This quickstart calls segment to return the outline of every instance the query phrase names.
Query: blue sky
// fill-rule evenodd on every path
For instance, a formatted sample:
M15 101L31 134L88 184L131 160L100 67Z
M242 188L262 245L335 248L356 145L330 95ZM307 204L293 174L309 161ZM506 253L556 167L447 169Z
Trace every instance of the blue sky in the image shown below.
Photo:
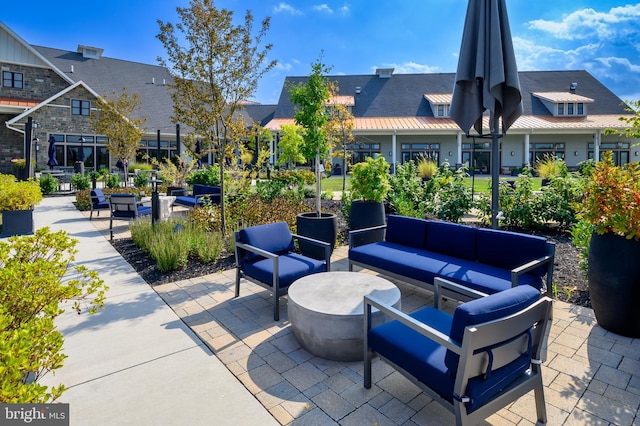
M372 74L377 67L395 67L395 73L455 72L467 0L325 1L222 0L214 2L217 7L234 10L239 23L249 8L256 19L255 28L265 16L271 16L271 27L264 40L274 45L270 59L278 60L278 66L262 79L254 100L264 103L277 103L285 76L309 75L311 65L324 50L324 62L333 67L332 74ZM586 69L624 100L640 100L640 4L614 0L573 0L569 2L553 0L506 0L519 70L545 70ZM102 2L70 0L60 3L42 0L30 0L27 8L21 1L4 3L0 20L30 44L73 50L80 44L103 48L106 57L156 64L156 58L166 54L155 36L158 32L157 19L177 23L176 6L189 7L187 0L113 0Z

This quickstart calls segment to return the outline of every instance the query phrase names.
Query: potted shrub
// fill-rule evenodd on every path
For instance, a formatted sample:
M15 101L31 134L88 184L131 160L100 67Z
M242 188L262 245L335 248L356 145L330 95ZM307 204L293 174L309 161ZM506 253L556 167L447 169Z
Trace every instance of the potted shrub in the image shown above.
M596 164L587 183L580 218L594 226L588 252L588 282L591 301L598 323L604 328L618 334L633 337L640 337L640 322L637 315L637 304L640 299L640 222L640 166L637 162L628 164L624 167L615 166L611 152L605 152L601 161Z
M26 168L26 161L25 159L17 158L13 158L11 161L14 171L15 177L19 180L23 180L27 179L28 175L28 172Z
M555 176L559 176L566 177L568 173L567 167L564 161L552 155L545 155L544 158L537 160L535 164L534 170L542 180L541 185L544 186L548 185L550 177Z
M422 178L423 182L431 179L434 175L437 169L437 164L433 161L423 158L417 163L417 171L420 177Z
M0 237L5 237L15 235L20 235L33 234L34 230L33 215L33 209L42 199L42 194L39 183L31 179L23 181L16 181L15 176L0 174L0 212L2 212L2 231Z
M357 163L352 167L351 188L351 196L350 227L352 230L381 225L385 224L385 215L384 202L391 187L389 181L389 165L383 156L380 156L376 159L369 157L363 162Z
M290 98L296 109L294 121L304 129L304 141L301 151L306 160L315 162L316 188L316 211L298 214L296 221L298 234L330 243L333 250L337 235L337 218L335 214L321 212L321 170L328 155L330 145L328 135L328 127L329 121L326 112L327 104L330 98L330 84L324 74L330 70L319 60L312 65L312 72L307 82L298 84L290 88L289 92ZM301 242L300 247L301 252L307 256L320 259L325 257L317 247L307 245Z

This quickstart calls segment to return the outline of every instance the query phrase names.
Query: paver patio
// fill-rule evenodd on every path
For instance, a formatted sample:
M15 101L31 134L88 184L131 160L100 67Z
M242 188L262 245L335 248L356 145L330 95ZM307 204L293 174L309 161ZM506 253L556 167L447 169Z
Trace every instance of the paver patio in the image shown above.
M363 362L337 362L314 357L300 346L292 332L287 318L286 297L282 299L280 321L273 322L272 305L269 293L259 286L246 282L241 287L241 297L233 298L235 271L231 270L196 278L152 287L178 316L188 325L271 414L280 424L339 425L448 425L454 422L454 416L426 396L414 385L381 361L375 360L373 368L373 387L367 390L363 386ZM640 425L640 340L618 336L599 327L591 309L556 301L547 358L543 371L549 425ZM531 393L487 419L486 425L533 425L535 407ZM432 303L432 293L397 282L402 294L402 311L410 312ZM347 270L347 247L338 247L332 257L332 270ZM104 229L104 219L93 220L95 227Z

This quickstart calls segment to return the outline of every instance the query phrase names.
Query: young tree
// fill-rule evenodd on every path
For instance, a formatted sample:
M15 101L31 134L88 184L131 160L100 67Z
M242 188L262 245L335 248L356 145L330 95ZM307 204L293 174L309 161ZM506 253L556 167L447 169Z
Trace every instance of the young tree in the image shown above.
M216 8L212 0L191 0L188 8L176 7L181 23L174 24L157 20L161 31L157 36L167 52L167 60L158 58L160 64L169 68L173 78L172 87L172 97L174 104L174 120L183 124L202 141L202 153L212 152L220 165L222 232L225 233L225 195L224 174L227 158L234 155L234 149L229 149L228 142L232 140L241 140L248 135L248 127L234 126L234 122L239 119L244 100L248 99L255 92L259 79L276 65L276 61L267 62L267 55L272 48L271 44L262 45L262 40L270 26L270 18L265 18L257 35L253 34L253 16L250 10L246 12L243 25L233 25L233 11Z
M279 152L276 164L279 165L286 164L290 167L296 163L305 163L306 161L305 157L301 154L301 149L304 143L304 131L299 125L293 124L288 124L281 127L282 134L278 144L278 148Z
M141 103L137 93L129 95L125 87L120 95L115 92L97 99L97 111L91 114L91 124L97 133L102 134L108 137L107 148L110 154L115 157L123 163L135 158L140 141L144 133L144 125L147 119L138 113ZM127 182L127 170L125 166L125 182Z
M319 59L312 66L312 72L306 83L300 83L290 88L289 93L290 98L296 109L294 117L295 123L303 127L305 131L304 144L302 148L303 155L309 160L315 159L316 181L316 213L321 216L321 167L328 154L329 149L328 128L327 102L330 98L329 82L326 75L331 69L322 63L322 53Z
M331 82L329 86L331 97L329 103L329 112L328 129L334 149L332 156L337 157L341 157L343 173L342 186L343 193L346 188L346 177L348 160L350 155L347 149L348 143L354 141L353 131L355 124L353 114L349 111L348 106L344 103L339 96L339 88L337 82Z

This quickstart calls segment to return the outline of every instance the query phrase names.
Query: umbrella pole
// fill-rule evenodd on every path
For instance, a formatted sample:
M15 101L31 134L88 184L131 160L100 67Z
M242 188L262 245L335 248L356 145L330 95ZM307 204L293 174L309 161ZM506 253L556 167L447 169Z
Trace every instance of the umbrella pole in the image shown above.
M492 229L498 229L499 198L499 169L500 165L499 156L500 149L499 148L499 141L500 135L498 131L498 126L496 117L494 117L493 124L491 127L492 140L491 151L491 166L492 188Z

